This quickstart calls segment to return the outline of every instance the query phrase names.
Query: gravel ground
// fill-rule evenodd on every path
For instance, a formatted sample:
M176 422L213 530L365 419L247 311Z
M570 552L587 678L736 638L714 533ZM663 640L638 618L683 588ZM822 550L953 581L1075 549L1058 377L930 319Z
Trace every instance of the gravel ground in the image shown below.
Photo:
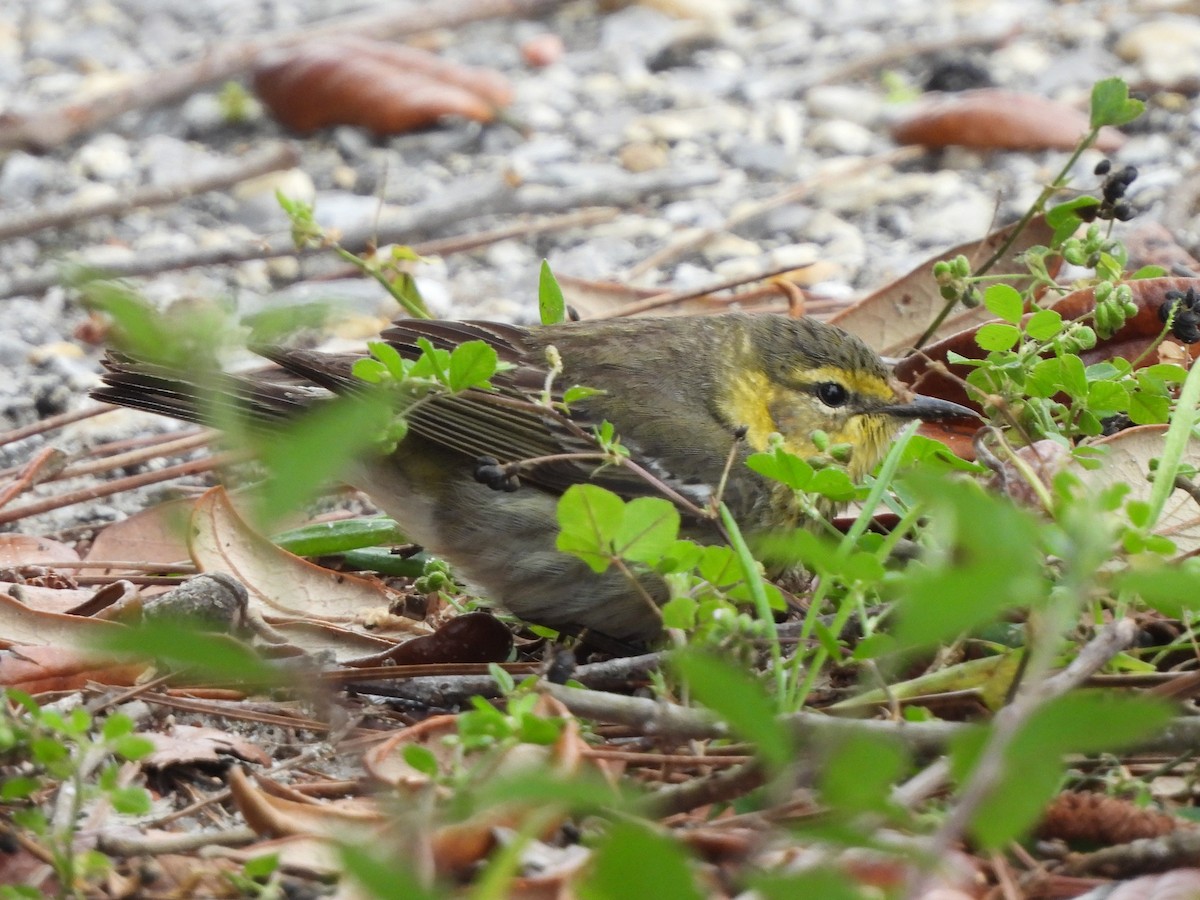
M83 404L101 351L75 338L88 316L74 290L59 286L23 295L18 286L67 262L106 266L224 247L287 246L287 223L272 201L275 189L314 200L322 223L349 233L391 221L409 243L512 224L514 197L535 212L597 189L640 194L610 221L549 232L435 260L421 269L420 286L438 314L528 320L536 317L537 266L545 256L559 275L628 281L647 288L684 289L782 266L817 264L816 296L845 300L883 284L930 255L1016 217L1061 165L1066 154L945 152L846 168L895 150L887 128L906 96L936 79L989 83L1084 105L1093 81L1115 74L1146 88L1151 107L1116 158L1140 169L1131 197L1145 218L1155 218L1198 165L1200 121L1193 97L1200 80L1200 22L1185 4L1031 0L801 0L739 3L726 0L658 0L641 5L567 3L546 19L482 21L434 34L429 43L449 58L503 70L515 86L514 127L452 121L436 129L380 140L345 126L296 140L256 107L242 123L224 119L216 88L162 108L129 112L111 124L44 153L0 152L0 224L32 210L108 197L202 175L276 141L293 141L299 165L248 184L171 204L0 241L0 295L5 295L0 360L10 374L0 385L0 422L12 428ZM162 71L219 45L373 6L334 0L6 0L0 13L0 112L19 115L105 91L127 79ZM322 298L368 318L391 308L373 283L348 279L305 280L334 270L330 258L285 258L167 272L133 281L146 296L160 304L216 301L241 315ZM658 266L642 263L693 229L721 228L732 214L801 182L813 185L801 201L780 206ZM21 524L28 532L112 519L145 501L91 503ZM536 69L522 62L521 44L546 31L561 36L566 53L554 64ZM50 435L50 443L73 450L131 426L129 419ZM0 447L0 465L18 464L44 443L39 437ZM1181 238L1195 253L1200 231L1187 217ZM1083 183L1100 156L1089 152L1078 166Z

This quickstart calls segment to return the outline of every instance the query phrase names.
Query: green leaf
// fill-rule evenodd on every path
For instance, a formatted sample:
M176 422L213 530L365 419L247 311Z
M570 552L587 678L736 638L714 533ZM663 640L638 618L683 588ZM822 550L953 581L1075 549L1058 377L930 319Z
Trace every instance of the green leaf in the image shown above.
M443 892L426 889L419 878L408 866L398 854L392 854L384 861L366 848L347 843L340 845L339 850L345 872L363 888L366 896L381 898L403 897L407 900L437 900L447 895Z
M1004 757L1005 773L1000 783L978 808L972 820L971 831L984 848L996 849L1025 834L1038 820L1046 803L1057 790L1065 767L1061 757L1068 753L1090 754L1119 751L1134 745L1168 724L1174 711L1169 703L1144 696L1124 696L1093 690L1081 690L1053 700L1036 710L1023 725Z
M386 392L364 389L363 393L339 398L321 405L278 432L255 437L257 454L268 475L255 498L255 518L258 523L271 522L302 507L343 471L355 457L379 440L394 415Z
M1168 421L1170 410L1170 402L1167 397L1148 393L1141 390L1134 390L1131 395L1127 412L1132 422L1137 425L1150 424L1161 424Z
M775 717L775 704L760 684L744 670L723 659L701 651L687 649L672 656L672 661L697 700L718 715L739 736L752 743L768 768L777 771L787 765L793 754L793 744L789 732Z
M1088 387L1087 400L1087 407L1092 414L1102 417L1124 411L1129 406L1129 391L1124 385L1107 381L1091 382Z
M1144 111L1145 105L1142 101L1129 98L1128 85L1120 78L1114 77L1099 81L1092 87L1090 121L1092 129L1097 129L1105 125L1120 126L1128 123L1139 117Z
M856 495L856 488L845 471L835 468L825 468L815 472L811 480L808 490L837 502L846 502L854 499Z
M1025 327L1027 335L1035 340L1046 341L1058 335L1062 331L1063 322L1061 314L1053 310L1039 310L1030 317Z
M929 549L919 565L908 566L895 581L899 596L895 637L902 646L926 646L946 642L999 616L1005 610L1032 605L1047 595L1048 587L1043 570L1043 554L1038 544L1039 522L1004 496L987 493L978 484L915 471L901 482L927 510Z
M41 783L39 779L29 776L12 776L0 781L0 801L8 802L27 798L41 787Z
M909 757L898 742L875 735L853 735L833 747L820 774L819 786L823 800L841 814L851 814L863 812L886 812L890 807L889 795L894 784L903 777L909 766Z
M548 261L543 259L540 270L538 297L540 321L544 325L558 324L566 321L566 306L563 292L551 270Z
M489 379L497 372L498 356L495 348L481 340L473 340L462 343L453 349L448 362L448 385L451 391L458 392L471 388L485 387L489 386Z
M397 348L385 341L370 341L367 345L368 350L373 358L381 364L392 378L398 381L403 380L408 376L409 362L402 357Z
M696 625L699 605L693 597L681 596L670 600L661 607L663 628L673 629L692 630Z
M1045 217L1047 225L1056 230L1064 226L1069 226L1072 233L1082 221L1079 215L1080 209L1100 206L1100 201L1095 197L1084 195L1054 206L1048 210Z
M557 550L578 556L597 573L603 573L611 564L614 539L621 525L624 513L624 503L616 494L592 484L576 484L567 489L557 505L557 518L560 531L556 543Z
M425 379L448 387L448 377L447 372L451 353L448 349L436 348L426 337L419 337L416 343L421 352L420 356L408 365L407 373L405 377L409 379Z
M680 514L674 504L662 498L654 497L639 497L625 504L619 528L614 537L614 547L618 555L624 559L638 562L655 563L670 550L677 539L680 525Z
M630 819L615 821L600 845L593 854L591 874L577 887L582 900L624 900L634 894L659 900L702 900L703 895L698 888L685 851L678 842L642 821Z
M566 390L563 394L562 402L569 406L573 404L597 395L606 393L602 390L579 385L574 385Z
M1181 619L1191 615L1200 609L1200 568L1192 558L1181 565L1158 564L1150 568L1129 570L1122 573L1115 579L1115 586L1120 592L1138 595L1144 603L1165 615Z
M814 471L810 464L791 453L780 448L776 448L771 452L754 453L746 459L746 465L752 470L763 476L782 483L794 490L807 490L812 480Z
M277 871L279 864L279 853L267 853L262 855L253 857L243 864L243 874L247 877L257 881L264 881Z
M134 761L144 758L154 751L155 746L151 740L143 735L133 734L129 734L121 736L113 741L112 748L117 755L124 759Z
M1127 276L1130 280L1137 280L1164 277L1170 273L1164 268L1157 265L1145 265L1140 268L1131 274Z
M775 873L751 875L749 884L753 889L753 896L769 900L797 900L801 898L819 898L823 900L862 900L873 895L873 889L860 891L853 886L852 878L838 868L812 868L797 874L780 875Z
M152 807L150 796L147 790L138 786L125 786L116 788L106 793L115 811L124 815L140 816L148 814Z
M1001 319L1014 325L1020 322L1023 312L1023 300L1021 294L1010 285L999 283L989 286L984 294L984 303L988 310Z
M402 752L403 761L420 773L432 779L438 777L439 773L437 758L429 748L423 745L410 743L405 745Z
M371 384L379 384L390 376L387 367L378 360L369 358L362 358L357 360L352 364L351 371L354 377Z
M257 687L282 686L287 680L284 674L267 663L251 648L228 635L205 632L195 623L183 618L174 619L157 618L119 629L105 629L103 635L96 640L96 646L109 652L127 655L137 659L157 658L171 668L187 668L190 676L203 679Z
M134 722L127 716L120 713L114 713L105 719L101 728L101 735L106 740L113 740L132 733L134 729Z
M1020 340L1020 331L1015 325L996 323L988 323L980 326L975 336L976 344L982 349L989 351L1002 351L1011 349Z

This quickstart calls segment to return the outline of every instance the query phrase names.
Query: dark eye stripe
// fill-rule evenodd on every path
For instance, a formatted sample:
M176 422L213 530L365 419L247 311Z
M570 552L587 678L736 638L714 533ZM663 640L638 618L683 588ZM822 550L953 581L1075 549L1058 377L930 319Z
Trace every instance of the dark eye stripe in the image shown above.
M815 390L816 395L825 405L835 408L845 405L850 400L850 392L846 387L837 382L830 381L817 384Z

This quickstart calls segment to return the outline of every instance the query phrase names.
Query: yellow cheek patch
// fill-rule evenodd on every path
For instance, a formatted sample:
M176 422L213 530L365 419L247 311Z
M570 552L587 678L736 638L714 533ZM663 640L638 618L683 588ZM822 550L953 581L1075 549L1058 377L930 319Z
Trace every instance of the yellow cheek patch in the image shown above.
M737 374L729 383L722 411L728 421L747 428L746 441L756 452L767 449L769 435L778 430L770 411L771 402L777 392L762 371L744 371Z

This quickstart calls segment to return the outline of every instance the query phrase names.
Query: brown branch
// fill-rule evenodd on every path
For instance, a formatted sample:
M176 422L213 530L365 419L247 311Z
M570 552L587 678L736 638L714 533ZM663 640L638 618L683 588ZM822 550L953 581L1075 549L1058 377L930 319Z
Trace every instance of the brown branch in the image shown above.
M648 195L677 193L716 182L719 173L707 166L683 170L641 173L596 181L572 190L554 189L532 183L515 189L499 175L474 179L433 200L387 211L375 221L346 231L338 237L341 247L356 253L378 244L406 243L419 253L445 253L470 247L444 249L449 242L473 240L470 236L433 241L431 250L413 239L483 216L510 216L565 213L564 218L550 218L503 230L497 241L518 233L529 234L587 223L591 215L601 218L609 213L581 211L581 207L622 208L642 203ZM143 254L129 262L88 268L93 278L139 277L166 271L290 256L311 256L329 253L327 248L296 249L289 244L273 247L264 240L238 246L209 248L181 253ZM0 280L0 298L37 295L63 281L62 265L43 267L27 276ZM481 237L478 246L491 240Z
M704 245L720 234L734 231L738 226L755 219L778 207L797 202L805 197L813 188L863 174L878 166L896 163L921 155L923 148L905 147L868 157L848 166L840 166L834 171L826 171L790 186L766 199L740 208L729 216L720 226L703 229L665 246L625 272L625 280L635 280L642 275Z
M92 406L49 417L20 428L14 429L0 435L0 446L19 441L63 427L69 424L113 410L111 406L97 404Z
M475 20L503 17L534 17L546 14L562 4L565 0L444 0L421 9L418 15L409 5L398 9L387 3L381 11L375 10L348 17L329 20L308 27L233 44L219 43L205 55L173 68L152 73L129 86L83 102L75 102L23 116L11 116L0 128L0 149L27 148L45 151L94 129L131 110L152 108L181 99L204 87L237 77L253 67L263 52L322 37L350 34L383 39L394 38L442 28L450 28Z
M98 474L159 458L178 455L204 446L212 440L213 434L207 431L199 434L191 434L151 446L72 465L63 469L53 480L58 481Z
M658 293L643 299L625 304L613 310L591 317L595 319L604 319L629 316L699 298L721 291L729 290L751 283L775 278L803 267L790 266L777 266L763 272L730 278L710 285L683 291ZM772 283L768 293L781 293L781 289Z
M1081 684L1118 653L1132 645L1137 636L1137 624L1131 619L1121 619L1105 627L1083 648L1067 668L1041 680L1035 678L1024 684L1017 696L994 716L991 733L969 777L929 845L930 858L943 858L963 836L975 812L1005 775L1005 754L1031 716L1047 703ZM907 897L921 897L928 884L922 876L913 883Z
M38 484L51 479L62 472L65 462L65 454L56 448L46 447L37 453L23 468L16 478L0 490L0 508L4 507L20 494Z
M294 167L299 163L299 154L291 144L278 143L235 160L202 177L162 186L149 186L126 195L83 204L70 203L57 205L48 209L36 209L27 214L10 216L0 224L0 241L50 228L72 225L92 218L123 215L134 209L170 204L200 194L223 189L235 184L276 170Z
M25 505L0 512L0 525L4 525L21 519L79 503L166 481L173 478L205 472L231 462L243 460L245 456L239 453L227 453L188 462L156 471L136 475L68 493L49 497Z

